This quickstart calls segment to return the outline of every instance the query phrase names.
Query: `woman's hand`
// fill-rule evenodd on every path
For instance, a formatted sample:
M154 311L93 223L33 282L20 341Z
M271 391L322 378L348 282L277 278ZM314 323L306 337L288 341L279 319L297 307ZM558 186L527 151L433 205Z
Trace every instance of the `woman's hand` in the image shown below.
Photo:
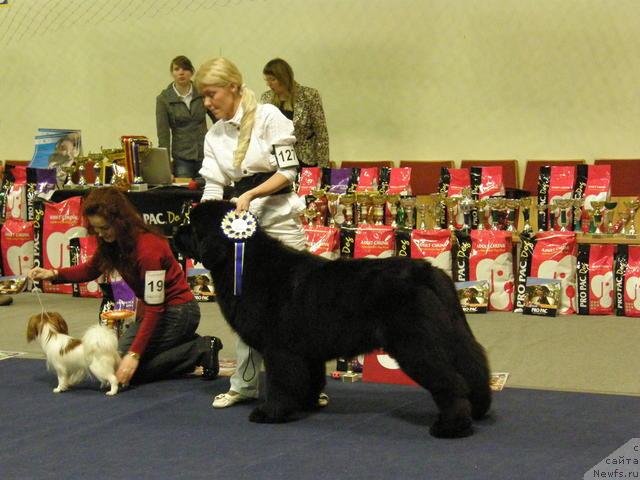
M253 194L249 190L238 197L236 201L236 214L240 214L245 211L249 210L250 203L254 198Z
M57 272L54 270L46 269L39 267L35 267L30 270L27 275L32 280L52 280L57 276Z
M131 355L127 354L122 360L116 373L116 377L119 383L123 385L128 385L131 379L135 373L138 367L139 363L139 359L135 358Z

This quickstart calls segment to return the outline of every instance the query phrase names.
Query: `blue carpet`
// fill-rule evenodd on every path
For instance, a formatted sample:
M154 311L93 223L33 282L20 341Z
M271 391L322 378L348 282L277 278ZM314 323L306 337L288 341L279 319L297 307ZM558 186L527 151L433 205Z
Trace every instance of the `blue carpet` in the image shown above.
M423 390L413 387L355 383L350 385L328 379L329 406L298 421L279 425L257 425L247 421L252 404L241 404L222 411L210 408L212 396L228 390L228 378L205 383L197 379L179 379L140 386L110 398L98 392L96 383L88 382L67 393L52 394L56 382L53 373L46 372L43 360L8 359L0 362L0 424L1 428L0 469L1 479L94 479L99 478L140 479L304 479L581 479L586 471L640 432L640 398L635 397L508 389L496 394L490 418L476 424L474 436L457 440L437 440L427 434L436 414L435 404Z

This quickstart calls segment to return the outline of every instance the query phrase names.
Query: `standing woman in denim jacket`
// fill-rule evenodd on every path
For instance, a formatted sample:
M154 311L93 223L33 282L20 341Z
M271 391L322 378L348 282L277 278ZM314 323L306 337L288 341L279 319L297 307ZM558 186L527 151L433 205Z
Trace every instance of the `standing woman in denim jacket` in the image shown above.
M190 79L194 73L194 68L190 60L184 56L178 56L171 61L170 70L174 80L156 99L156 118L158 141L158 145L168 149L173 160L173 172L176 177L197 178L204 157L203 148L204 137L207 131L206 114L215 122L215 117L204 108L202 96Z

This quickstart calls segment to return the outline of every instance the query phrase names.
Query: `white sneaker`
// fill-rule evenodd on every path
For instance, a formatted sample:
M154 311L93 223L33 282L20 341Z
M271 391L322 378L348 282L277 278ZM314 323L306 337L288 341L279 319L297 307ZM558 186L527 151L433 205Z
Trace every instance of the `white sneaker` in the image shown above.
M251 400L255 400L255 398L249 396L243 395L237 392L231 390L226 393L220 394L215 397L212 403L212 408L225 408L233 406L234 404Z

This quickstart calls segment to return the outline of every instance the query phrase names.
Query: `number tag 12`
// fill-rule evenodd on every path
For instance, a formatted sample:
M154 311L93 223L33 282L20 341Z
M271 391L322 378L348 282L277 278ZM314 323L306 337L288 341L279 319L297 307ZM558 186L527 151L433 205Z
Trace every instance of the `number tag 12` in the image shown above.
M273 145L273 152L277 162L279 168L283 169L284 168L297 167L299 163L295 153L294 147L291 145Z
M165 297L165 270L159 270L155 271L146 271L145 276L145 282L144 301L149 305L154 305L163 304Z

